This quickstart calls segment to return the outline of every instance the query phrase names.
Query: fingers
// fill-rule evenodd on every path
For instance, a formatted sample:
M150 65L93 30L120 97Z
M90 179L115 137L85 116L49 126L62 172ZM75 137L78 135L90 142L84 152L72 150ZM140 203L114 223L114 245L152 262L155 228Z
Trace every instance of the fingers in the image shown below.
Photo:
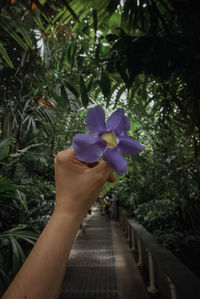
M96 162L90 163L83 163L86 165L90 168L92 168L98 165L99 163L97 160Z
M107 162L103 161L101 162L96 166L91 169L91 171L94 171L95 173L99 173L103 178L105 181L106 182L112 175L112 173L113 169L109 166ZM111 181L113 180L111 177Z
M96 167L96 166L100 164L100 162L96 161L97 162L89 163L83 163L90 168ZM113 183L115 181L115 177L112 175L110 176L109 177L107 181L111 183Z
M60 162L65 162L68 160L74 161L76 165L79 164L79 166L87 167L93 169L96 173L100 173L103 177L105 181L114 182L115 180L114 176L112 174L113 169L110 167L106 161L98 162L98 161L91 163L87 163L83 162L76 158L74 151L75 150L71 147L66 150L62 151L58 153L55 160L59 161Z

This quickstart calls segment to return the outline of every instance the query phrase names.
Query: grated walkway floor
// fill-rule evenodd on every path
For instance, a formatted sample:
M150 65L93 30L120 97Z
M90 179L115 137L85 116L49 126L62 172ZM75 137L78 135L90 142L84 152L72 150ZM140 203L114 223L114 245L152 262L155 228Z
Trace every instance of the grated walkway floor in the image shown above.
M123 295L123 282L118 283L119 278L121 280L126 279L126 277L121 278L119 274L120 270L120 266L113 245L116 247L116 242L119 242L118 238L114 237L115 241L113 243L113 232L112 221L108 218L100 213L97 208L95 208L88 220L85 227L85 234L82 230L78 236L71 251L66 273L63 283L60 299L129 299L128 293ZM146 299L146 297L140 295L136 297L131 294L130 298L139 299ZM124 286L127 292L127 281ZM122 236L121 243L125 242ZM114 233L116 235L116 228ZM124 275L124 268L123 270L123 277Z

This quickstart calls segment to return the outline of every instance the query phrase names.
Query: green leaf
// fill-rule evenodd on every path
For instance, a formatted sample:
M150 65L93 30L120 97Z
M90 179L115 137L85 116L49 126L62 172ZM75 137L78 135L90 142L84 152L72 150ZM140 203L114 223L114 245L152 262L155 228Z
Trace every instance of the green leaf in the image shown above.
M8 275L4 269L2 269L2 263L0 263L1 267L0 268L0 296L3 295L4 291L5 292L9 285L10 281L10 279Z
M95 34L95 38L96 40L96 35L98 23L97 12L96 8L95 10L94 8L92 12L93 18L93 26Z
M16 197L20 203L24 210L28 210L27 200L26 199L26 195L22 192L19 190L17 190L16 193Z
M66 47L65 47L60 58L59 60L58 58L57 67L56 68L58 72L61 72L63 67L63 63L65 58Z
M70 82L66 81L62 84L69 89L74 95L75 97L79 97L79 93L76 89Z
M113 31L117 29L115 28L119 28L121 23L121 15L118 13L114 13L109 19L107 23L109 27L109 29Z
M99 60L100 56L99 58L100 50L100 44L97 44L95 48L95 60L98 61L99 61Z
M69 112L70 110L70 103L66 89L64 85L62 85L61 90L61 95L65 100L65 105L66 103L65 107L67 107Z
M120 0L110 0L106 8L106 13L108 10L111 15L116 10L118 5L120 4Z
M3 177L0 177L0 194L1 198L11 198L15 197L16 188L14 184L13 184L7 179Z
M121 77L126 85L127 89L129 89L131 85L130 84L129 79L125 71L121 66L119 63L116 65L116 67Z
M39 1L41 5L45 4L46 0L39 0Z
M66 50L65 55L65 61L68 67L72 68L71 69L71 71L74 65L75 56L76 52L76 42L72 42L71 44L70 42Z
M66 101L64 97L59 95L54 91L50 91L51 96L54 98L60 107L65 108L66 106Z
M10 146L10 142L11 142L9 138L8 138L4 139L4 140L0 142L0 160L4 159L7 155L8 156Z
M32 240L37 240L38 236L35 232L28 230L23 230L24 228L28 228L28 226L26 225L18 225L18 226L14 228L4 232L1 234L0 235L0 239L3 239L7 237L17 238L21 238L24 239L24 238Z
M31 39L28 34L29 33L25 30L24 26L22 26L18 27L18 28L24 39L27 45L32 49L33 49L33 44Z
M6 49L5 48L2 44L1 42L0 44L0 52L2 55L5 61L6 61L10 68L14 68L14 66L10 58L7 53Z
M32 245L34 245L36 242L36 240L32 241L34 240L26 238L25 237L21 237L21 239L26 241Z
M63 4L67 7L68 10L75 19L75 20L79 22L79 19L75 12L69 4L70 3L66 0L61 0Z
M102 92L104 96L104 97L109 98L111 93L111 82L109 76L103 71L102 70L101 77L101 81L99 83L102 90Z
M10 237L10 239L12 247L12 273L14 277L20 268L21 266L21 264L20 253L17 245L16 244L16 239L12 237Z
M72 44L71 53L71 66L70 64L71 68L71 72L74 66L76 55L77 46L76 43L74 43Z
M18 249L20 256L20 260L22 265L23 264L26 258L24 251L23 251L21 246L17 240L15 239L17 249Z
M114 107L115 109L119 101L121 96L123 93L124 91L125 93L126 87L125 85L123 86L118 90L115 101L115 106Z
M88 93L91 89L93 85L94 77L92 76L89 80L87 87L87 88Z
M70 67L71 63L71 44L69 44L66 49L65 54L65 63L68 64L66 65Z
M81 75L80 77L80 88L81 100L84 107L86 108L89 102L89 98L87 93L87 89L86 87L83 79Z
M9 26L2 25L2 26L7 33L20 45L23 49L28 50L28 46L26 44L13 29Z
M48 33L52 28L55 23L56 23L66 10L65 6L64 8L60 9L60 10L51 22L46 28L43 33ZM55 33L54 31L53 34Z

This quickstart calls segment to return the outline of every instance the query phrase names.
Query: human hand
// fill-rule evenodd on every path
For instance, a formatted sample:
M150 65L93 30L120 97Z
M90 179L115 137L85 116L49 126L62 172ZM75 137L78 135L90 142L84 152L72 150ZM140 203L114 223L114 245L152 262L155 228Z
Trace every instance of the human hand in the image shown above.
M55 159L55 172L56 194L56 206L55 211L63 211L69 214L79 216L83 218L92 204L93 204L97 197L104 183L108 180L111 182L115 181L112 176L112 168L104 160L100 163L95 163L92 165L87 164L87 165L78 160L75 155L73 148L69 148L69 149L59 152ZM97 164L96 166L93 165Z

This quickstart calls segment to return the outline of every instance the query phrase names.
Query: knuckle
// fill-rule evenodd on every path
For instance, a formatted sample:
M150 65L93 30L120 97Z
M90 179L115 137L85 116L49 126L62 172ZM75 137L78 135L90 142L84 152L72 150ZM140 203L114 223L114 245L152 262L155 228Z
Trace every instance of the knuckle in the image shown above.
M63 162L64 160L64 152L62 151L58 153L55 158L54 161L55 164L59 164Z

